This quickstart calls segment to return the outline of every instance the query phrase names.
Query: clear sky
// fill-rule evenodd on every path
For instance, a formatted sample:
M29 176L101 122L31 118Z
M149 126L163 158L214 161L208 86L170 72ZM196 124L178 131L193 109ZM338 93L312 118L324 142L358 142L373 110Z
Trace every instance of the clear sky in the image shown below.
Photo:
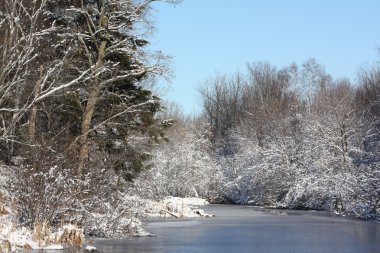
M299 65L313 56L334 78L349 77L354 83L356 74L361 66L367 66L380 60L380 55L377 49L380 45L380 0L185 0L180 4L174 7L170 5L160 3L155 4L154 18L157 30L151 41L153 49L161 50L165 53L173 57L171 64L174 75L170 90L164 98L179 103L187 115L199 113L201 104L197 91L197 87L208 79L213 78L217 73L228 74L246 71L246 63L251 62L267 62L278 68L284 67L295 61Z

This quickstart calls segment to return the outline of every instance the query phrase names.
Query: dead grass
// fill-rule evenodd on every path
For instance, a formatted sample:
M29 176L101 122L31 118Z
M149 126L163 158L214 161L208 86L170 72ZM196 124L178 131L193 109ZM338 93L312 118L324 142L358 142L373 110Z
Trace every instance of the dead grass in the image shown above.
M8 212L5 207L4 202L5 204L5 199L3 194L0 190L0 215L7 215L8 213Z
M59 229L61 230L56 233L56 235L54 241L54 243L66 244L73 245L79 245L83 244L84 240L83 229L78 228L76 225L66 225Z
M50 242L51 242L51 233L50 228L47 221L42 221L44 222L36 222L34 225L34 227L32 236L32 240L36 242L38 242L39 246L41 246L45 245Z
M33 241L38 242L39 246L42 246L50 244L59 244L78 245L82 245L84 241L83 229L81 229L75 225L64 225L58 229L57 233L52 233L47 221L39 222L35 223L32 237Z
M7 240L3 240L5 241L0 241L0 252L11 252L11 243Z
M0 201L0 215L5 215L9 214L9 213L3 204L2 205Z

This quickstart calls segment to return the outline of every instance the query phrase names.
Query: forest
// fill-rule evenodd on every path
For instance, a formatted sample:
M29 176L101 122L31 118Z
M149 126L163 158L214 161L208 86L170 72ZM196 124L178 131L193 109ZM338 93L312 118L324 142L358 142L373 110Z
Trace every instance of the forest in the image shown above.
M190 119L183 115L179 106L161 99L157 87L157 78L170 78L170 56L150 50L149 44L154 28L151 12L155 4L178 4L177 0L61 0L1 0L0 17L0 212L12 212L12 224L33 229L43 223L55 228L64 223L76 224L83 228L86 235L101 237L133 234L129 227L119 227L136 216L145 200L158 200L168 196L205 198L212 203L242 204L281 208L322 210L364 219L380 219L380 64L375 62L371 67L359 69L356 82L345 79L334 80L316 59L308 59L300 66L294 63L280 69L265 62L249 62L245 72L232 75L219 74L203 82L199 89L202 105L202 114Z
M202 97L203 113L201 117L190 121L183 118L178 110L170 112L177 123L167 131L172 140L158 149L154 160L154 167L150 170L146 171L135 181L141 184L140 189L150 198L170 195L181 196L193 195L206 198L215 203L228 203L300 209L325 210L342 215L349 215L366 219L379 219L380 168L379 115L380 78L379 65L359 71L358 84L351 84L348 79L333 80L315 59L308 59L300 66L293 64L279 70L267 63L247 63L247 73L239 73L229 76L219 74L213 78L204 82L199 91Z

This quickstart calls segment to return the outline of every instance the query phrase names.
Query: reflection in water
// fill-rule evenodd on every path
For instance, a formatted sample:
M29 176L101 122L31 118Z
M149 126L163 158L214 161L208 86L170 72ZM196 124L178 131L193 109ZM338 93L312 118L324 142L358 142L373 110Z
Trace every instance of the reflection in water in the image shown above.
M156 235L155 237L139 238L127 240L98 240L95 245L100 252L125 253L139 253L146 252L155 253L164 252L175 253L205 252L210 253L237 252L242 253L246 252L275 253L341 253L380 253L380 224L372 222L367 222L323 215L319 212L262 210L257 208L240 206L209 206L206 211L218 215L214 218L208 219L192 219L181 221L172 220L161 222L155 222L147 225L146 229Z

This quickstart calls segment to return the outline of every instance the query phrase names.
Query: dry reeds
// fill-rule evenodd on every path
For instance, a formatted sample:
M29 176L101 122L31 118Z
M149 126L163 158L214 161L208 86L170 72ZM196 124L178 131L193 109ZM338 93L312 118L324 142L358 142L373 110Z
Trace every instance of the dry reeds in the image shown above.
M51 233L50 228L47 221L46 220L42 222L36 222L34 225L33 233L32 238L33 241L38 242L39 246L41 246L45 245L50 242L51 242Z
M33 233L33 238L32 236L33 241L38 242L39 246L50 244L50 243L57 244L82 245L84 241L83 229L78 228L76 225L64 225L60 227L56 233L52 234L49 226L47 221L39 222L35 223Z
M11 252L11 242L10 244L9 240L2 240L4 241L0 241L0 252Z
M84 240L84 238L83 229L78 228L76 225L65 225L57 232L54 241L54 243L58 243L74 245L79 245L83 244Z
M1 204L0 209L0 215L5 215L9 214L9 213L5 207L5 206Z

